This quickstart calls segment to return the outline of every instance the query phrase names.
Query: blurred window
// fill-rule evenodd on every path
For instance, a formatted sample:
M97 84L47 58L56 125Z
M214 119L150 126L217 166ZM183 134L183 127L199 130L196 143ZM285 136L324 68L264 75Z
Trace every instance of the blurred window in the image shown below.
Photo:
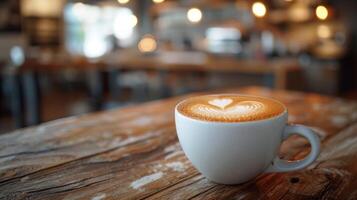
M117 7L102 7L80 3L70 3L65 8L66 35L66 46L70 53L82 55L92 58L99 57L112 50L118 47L125 47L133 44L135 37L135 27L137 23L137 19L129 8Z
M207 43L207 49L208 51L213 53L234 54L240 53L242 49L240 42L239 42L241 37L241 33L238 29L234 28L214 27L212 27L207 29L206 33Z

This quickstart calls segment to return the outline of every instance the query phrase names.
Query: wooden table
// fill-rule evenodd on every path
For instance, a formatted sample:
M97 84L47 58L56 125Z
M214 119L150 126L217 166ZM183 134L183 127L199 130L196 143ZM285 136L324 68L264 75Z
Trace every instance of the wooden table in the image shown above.
M288 173L278 173L264 174L246 183L233 186L220 185L210 182L194 169L183 153L177 139L174 125L173 110L175 104L184 97L178 97L110 111L62 119L25 129L19 130L0 136L0 199L90 199L94 200L109 199L269 199L357 199L357 102L311 94L272 90L256 87L229 90L224 92L237 92L275 97L286 104L290 113L289 122L306 124L313 127L322 140L322 151L317 161L305 170ZM309 146L304 139L297 137L290 137L281 148L282 157L296 159L303 157L309 152Z
M238 73L260 75L272 75L274 78L273 88L278 89L287 89L288 83L288 75L293 74L298 75L302 70L297 59L293 58L281 58L265 60L251 59L240 59L229 57L213 57L201 52L163 52L153 55L146 55L125 51L121 52L109 54L98 61L102 66L108 66L113 69L136 70L155 70L181 72L231 73Z

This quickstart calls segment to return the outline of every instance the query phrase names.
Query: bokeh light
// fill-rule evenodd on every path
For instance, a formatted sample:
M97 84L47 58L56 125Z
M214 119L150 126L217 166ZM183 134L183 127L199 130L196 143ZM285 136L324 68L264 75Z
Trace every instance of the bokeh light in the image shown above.
M153 2L159 4L157 3L161 3L165 1L166 0L152 0Z
M130 0L118 0L118 3L123 4L127 4Z
M266 14L267 10L265 5L261 2L256 2L254 3L253 3L252 7L252 11L255 16L258 17L264 17Z
M119 16L118 14L114 20L113 28L114 30L114 35L119 39L126 39L132 36L133 30L135 26L136 26L138 21L136 16L132 14L120 14Z
M319 38L326 39L331 37L332 33L332 32L329 26L325 25L319 25L317 28L317 34Z
M145 35L140 41L138 44L138 48L140 52L147 53L155 51L157 47L157 44L155 38L151 35Z
M193 23L197 23L201 21L202 17L202 13L200 9L196 8L192 8L188 10L187 15L188 20Z
M306 4L298 2L295 3L294 2L288 10L288 16L292 22L301 22L308 21L311 17L311 12L309 8Z
M315 11L316 15L318 19L323 20L327 19L328 15L328 9L324 6L321 5L317 7Z
M83 49L83 52L86 57L91 58L95 58L99 57L103 55L107 52L108 48L107 45L100 36L100 35L95 33L85 38Z

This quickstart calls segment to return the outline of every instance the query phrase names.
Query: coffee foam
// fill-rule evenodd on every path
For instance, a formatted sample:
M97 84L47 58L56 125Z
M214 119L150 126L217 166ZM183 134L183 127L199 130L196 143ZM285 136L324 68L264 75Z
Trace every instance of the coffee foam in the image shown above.
M202 96L190 98L181 103L177 108L180 113L192 118L208 121L231 122L240 122L260 120L270 118L276 116L280 114L285 110L284 106L280 103L274 100L262 97L233 95L209 95L205 96Z

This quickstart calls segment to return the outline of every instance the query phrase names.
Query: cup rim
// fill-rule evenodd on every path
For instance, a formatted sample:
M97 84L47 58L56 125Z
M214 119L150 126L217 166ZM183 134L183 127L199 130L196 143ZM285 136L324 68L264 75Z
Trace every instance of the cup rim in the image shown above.
M247 124L261 122L273 120L277 119L287 114L288 114L288 110L286 106L284 104L277 100L273 98L269 97L254 95L245 94L233 93L213 93L215 94L198 95L189 97L177 103L175 107L175 114L177 114L185 118L195 121L203 123L208 123L213 124L211 123L224 124ZM279 114L275 116L263 119L255 120L251 121L233 122L214 121L210 121L199 119L193 118L185 115L178 111L178 106L188 100L195 97L206 96L217 96L219 95L231 95L249 97L255 97L268 99L276 102L281 105L284 109L284 111Z

